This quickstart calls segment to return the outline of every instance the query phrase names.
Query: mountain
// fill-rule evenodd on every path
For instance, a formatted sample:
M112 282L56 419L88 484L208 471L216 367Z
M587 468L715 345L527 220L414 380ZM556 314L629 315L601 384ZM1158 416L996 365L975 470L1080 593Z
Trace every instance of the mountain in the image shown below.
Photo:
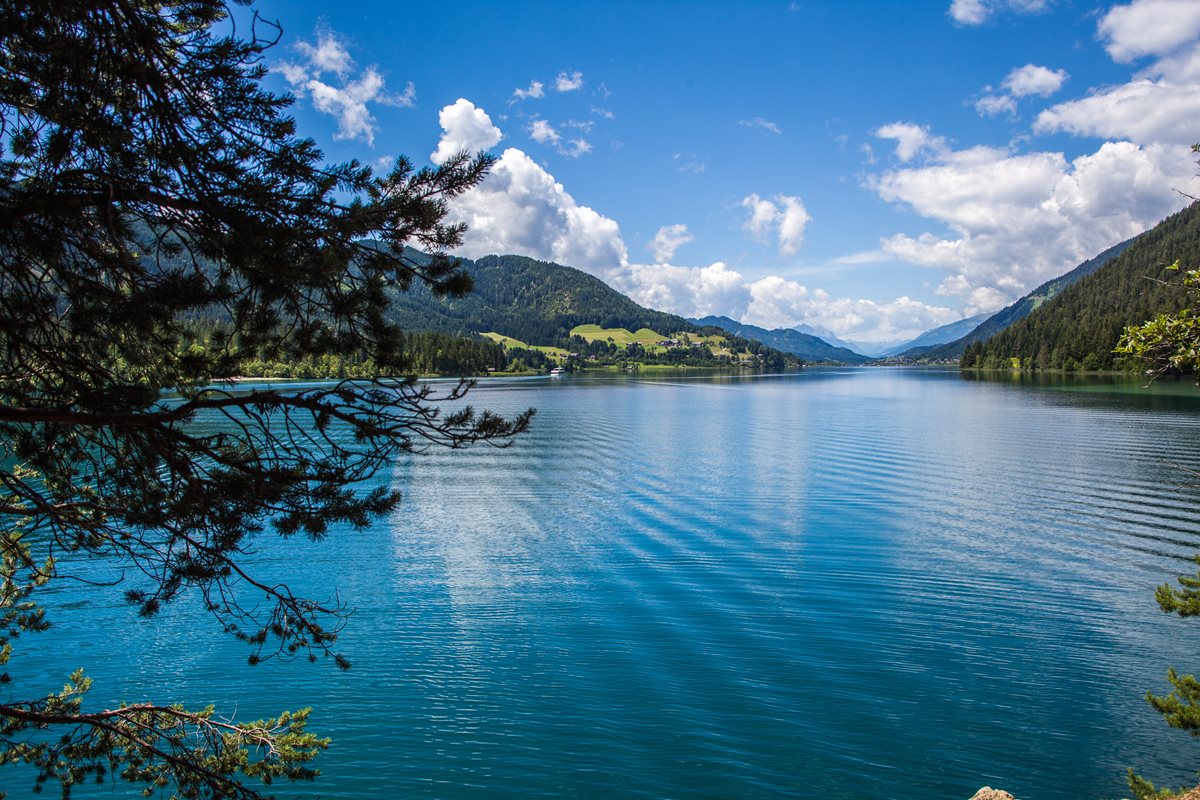
M570 331L579 325L592 324L608 329L621 328L634 332L645 327L664 335L679 333L699 334L725 332L701 327L679 316L645 308L588 273L566 266L517 255L490 256L461 262L474 281L474 289L460 298L438 298L424 284L416 283L406 292L396 291L391 296L390 318L407 330L432 331L467 336L490 331L533 345L575 348ZM779 367L796 360L762 342L739 341L733 333L733 343L763 357L765 365ZM421 254L408 250L408 257L421 260Z
M1200 261L1200 203L1194 203L1136 238L1096 257L1105 263L1045 298L1023 317L984 341L970 343L963 357L963 366L1008 367L1016 357L1024 368L1115 369L1121 366L1113 350L1126 326L1143 322L1159 314L1178 310L1188 299L1171 272L1164 273L1165 268L1177 260L1191 266Z
M661 333L694 331L695 327L682 317L642 307L592 275L570 267L516 255L490 255L474 261L461 260L474 282L474 289L461 298L438 298L423 284L415 284L406 292L395 292L391 299L393 320L410 330L428 330L465 335L491 330L532 344L549 344L569 337L571 328L584 324L597 324L604 328L651 329ZM422 258L411 250L408 257Z
M770 330L756 326L740 323L723 316L709 316L691 320L695 325L717 327L739 337L757 340L771 348L796 355L807 361L848 363L862 363L871 359L863 355L846 348L836 347L816 336L790 328L783 328Z
M837 337L833 332L822 326L804 323L793 326L793 330L816 337L831 345L836 348L842 348L856 352L860 352L850 343Z
M1130 247L1140 237L1134 237L1109 248L1093 258L1083 262L1067 273L1044 283L1014 303L989 317L967 334L946 344L929 347L915 344L898 355L918 360L937 361L957 360L961 357L968 346L985 340L1024 318L1067 287L1092 274Z
M884 355L896 355L903 352L918 348L923 350L955 341L967 335L992 316L989 312L967 318L932 329L921 334L917 337L893 348Z
M881 358L889 355L901 349L907 344L906 340L899 339L895 340L872 341L862 340L846 340L846 344L855 351L872 358Z

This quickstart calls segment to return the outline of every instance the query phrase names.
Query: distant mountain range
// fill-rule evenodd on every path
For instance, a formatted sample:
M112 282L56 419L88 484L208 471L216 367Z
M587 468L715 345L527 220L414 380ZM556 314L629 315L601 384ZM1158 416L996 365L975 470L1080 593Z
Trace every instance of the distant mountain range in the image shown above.
M847 342L820 327L802 324L792 328L767 329L720 316L688 319L643 307L589 274L569 267L520 256L489 256L463 264L475 281L474 291L461 298L437 298L421 283L393 297L392 317L407 330L428 330L463 335L492 331L533 344L562 346L569 340L571 328L585 324L636 331L643 327L664 333L724 331L731 336L763 343L764 351L788 353L810 362L862 364L887 356L918 363L957 361L967 352L972 364L1009 364L1012 358L1044 368L1113 368L1112 351L1125 325L1139 323L1183 301L1178 288L1153 280L1176 258L1200 262L1200 202L1171 217L1149 231L1110 248L1059 277L1045 283L1000 312L965 319L927 331L911 341L896 343Z
M690 320L694 324L701 326L711 326L720 328L736 336L757 340L771 348L796 355L807 361L820 362L834 362L854 364L868 362L870 358L847 348L834 346L817 336L789 328L769 330L761 327L745 324L723 316L709 316Z
M897 355L915 350L922 351L956 341L978 329L981 324L991 318L993 314L989 312L960 320L928 331L899 347L892 350L886 355Z

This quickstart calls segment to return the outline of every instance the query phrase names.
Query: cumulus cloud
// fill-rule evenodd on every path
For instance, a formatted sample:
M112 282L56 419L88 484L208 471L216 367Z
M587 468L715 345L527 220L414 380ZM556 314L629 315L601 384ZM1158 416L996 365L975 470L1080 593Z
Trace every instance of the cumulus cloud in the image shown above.
M947 14L959 24L971 26L981 25L994 15L1002 12L1025 13L1032 13L1044 10L1048 5L1048 0L953 0Z
M1042 111L1035 120L1034 131L1040 133L1065 132L1080 135L1148 142L1168 142L1184 145L1194 142L1197 135L1195 122L1200 116L1200 85L1180 86L1167 81L1143 79L1112 87L1080 99L1062 103Z
M955 21L965 25L978 25L986 20L990 12L987 4L982 0L953 0L948 13Z
M1164 55L1200 37L1200 0L1136 0L1130 4L1115 6L1101 20L1098 27L1098 35L1112 58L1119 62L1128 62L1145 55Z
M922 216L948 227L953 234L896 235L882 239L881 250L896 259L946 272L937 293L962 299L969 313L992 310L1123 239L1136 235L1185 204L1185 199L1171 189L1189 177L1192 167L1187 153L1169 146L1108 142L1095 153L1068 161L1061 152L1014 154L1004 149L981 147L944 151L929 163L887 171L868 180L866 185L886 201L904 204Z
M775 123L761 117L755 117L751 119L740 120L738 124L747 127L756 127L761 128L778 135L782 132L779 126Z
M296 48L316 72L332 72L341 77L346 77L353 65L352 59L343 41L331 30L326 27L317 30L317 43L301 41L296 44Z
M376 129L376 120L370 111L369 104L374 103L412 108L416 104L415 84L408 82L403 93L394 95L386 90L385 80L376 66L370 66L354 77L355 64L343 39L330 28L318 28L316 43L301 41L295 47L303 59L300 63L282 61L276 67L298 97L308 97L317 111L333 116L339 125L334 139L360 139L372 146Z
M985 94L974 103L976 110L981 116L997 116L1004 114L1015 117L1017 110L1017 99L1031 96L1046 97L1060 90L1069 76L1065 69L1054 70L1030 63L1010 71L1001 84L1002 93L989 86L985 88Z
M928 128L910 123L890 123L877 129L874 134L880 138L896 141L895 153L900 162L909 162L921 154L938 155L946 151L946 143L943 137L932 135Z
M663 263L671 261L679 247L695 239L688 231L686 224L674 224L661 227L647 247L653 254L656 262Z
M566 146L558 151L563 155L570 158L576 158L592 151L592 145L587 141L580 138L569 140Z
M740 205L751 213L743 227L755 238L765 243L774 237L778 240L780 254L786 256L794 255L802 244L805 227L811 218L799 197L777 194L771 199L763 198L756 194L751 194L743 199Z
M1017 110L1016 101L1009 95L999 95L985 94L976 101L974 105L977 112L984 116L998 116L1002 114L1015 115Z
M750 291L740 273L729 269L722 261L704 267L687 267L664 264L647 265L633 264L626 270L611 278L613 286L644 306L692 317L715 315L731 316L737 320L745 316L750 299Z
M1031 64L1012 70L1005 78L1002 85L1014 97L1018 98L1033 95L1047 97L1060 89L1069 76L1065 70L1052 70L1046 67Z
M554 147L560 155L570 158L577 158L592 151L592 146L587 140L580 138L565 140L557 129L548 121L541 119L536 119L529 126L528 130L531 137L540 144ZM587 130L589 124L572 121L568 121L565 125L579 129Z
M459 98L456 102L441 109L438 119L444 131L436 149L429 157L436 164L442 164L461 151L473 152L492 148L501 140L502 134L483 110L464 98Z
M1128 61L1140 56L1153 55L1161 57L1126 83L1102 88L1082 98L1061 103L1044 110L1036 119L1034 129L1037 133L1065 132L1078 135L1131 140L1138 143L1162 142L1185 146L1195 141L1195 120L1200 112L1200 12L1200 0L1138 0L1130 5L1114 7L1098 24L1098 34L1112 57L1119 61Z
M544 94L544 85L541 81L533 80L527 89L519 89L514 90L513 95L514 99L518 100L543 98Z
M575 201L549 173L518 148L506 149L484 182L458 198L450 205L450 220L469 224L460 253L471 258L493 253L515 253L569 265L603 275L627 263L627 252L616 222ZM484 111L463 98L453 104L444 108L439 116L444 132L433 160L438 163L461 149L488 148L500 140L501 134Z
M539 119L533 121L529 127L530 136L539 143L544 144L556 145L561 141L561 136L553 126L546 120Z
M555 89L559 92L567 92L579 90L583 85L583 76L581 72L575 71L569 74L565 71L559 73L555 82Z

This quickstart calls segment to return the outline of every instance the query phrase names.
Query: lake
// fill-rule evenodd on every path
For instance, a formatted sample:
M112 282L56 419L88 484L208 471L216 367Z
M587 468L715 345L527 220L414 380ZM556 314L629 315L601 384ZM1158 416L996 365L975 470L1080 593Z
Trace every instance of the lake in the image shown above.
M329 662L245 664L247 651L218 632L196 603L179 602L154 621L139 620L114 590L63 584L48 600L54 630L22 640L10 668L16 679L55 689L80 664L95 679L93 701L211 702L246 719L312 704L312 729L334 738L317 784L275 787L280 798L771 798L965 800L987 783L1027 800L1121 797L1128 766L1161 783L1195 782L1200 744L1169 728L1142 700L1146 690L1165 691L1165 668L1200 669L1200 622L1163 615L1153 600L1154 587L1195 566L1187 559L1200 548L1200 485L1184 468L1200 469L1200 392L1186 383L1151 388L1116 379L980 380L950 370L825 369L778 376L582 378L488 381L471 395L474 405L509 413L536 406L533 430L509 450L481 448L408 457L383 477L405 493L400 511L363 532L338 531L322 544L263 540L254 568L319 597L337 596L355 609L339 645L355 667L343 674ZM3 771L0 782L13 799L29 796L16 771ZM107 787L76 796L109 796Z

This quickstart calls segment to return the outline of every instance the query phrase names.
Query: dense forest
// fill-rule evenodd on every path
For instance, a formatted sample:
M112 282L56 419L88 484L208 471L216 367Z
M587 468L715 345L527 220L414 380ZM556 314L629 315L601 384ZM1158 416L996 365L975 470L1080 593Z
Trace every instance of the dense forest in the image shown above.
M1138 237L1096 270L1050 297L1024 317L985 341L976 341L967 346L960 363L965 368L1000 368L1084 370L1111 370L1129 367L1113 350L1127 325L1138 324L1161 313L1177 310L1186 302L1185 294L1166 268L1179 259L1185 266L1200 262L1200 204L1194 204Z

